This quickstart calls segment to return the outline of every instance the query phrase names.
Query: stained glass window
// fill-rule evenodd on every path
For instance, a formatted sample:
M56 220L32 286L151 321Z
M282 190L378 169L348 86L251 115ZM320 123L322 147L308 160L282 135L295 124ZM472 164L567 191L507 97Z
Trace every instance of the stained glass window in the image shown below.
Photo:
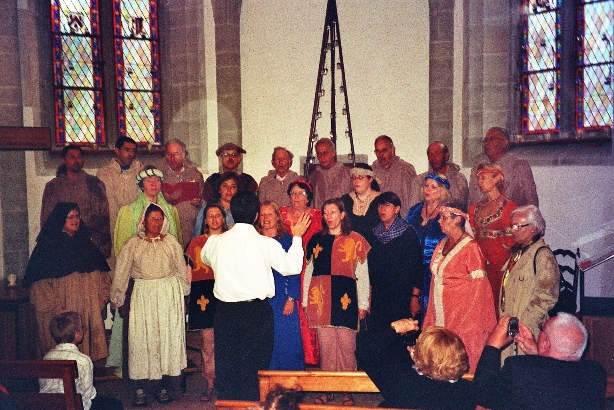
M160 106L159 51L157 1L149 0L114 0L114 26L117 102L120 135L129 136L139 143L161 143Z
M100 67L100 37L98 0L51 0L53 63L54 85L54 100L56 119L56 141L59 146L65 143L88 144L104 144L104 113L102 97L102 79Z
M558 0L523 0L522 81L522 135L557 133L561 135L578 135L582 132L609 129L613 126L614 110L614 94L612 87L614 76L614 0L580 0L573 2Z
M578 75L576 128L592 129L608 127L612 126L614 113L612 84L614 63L614 24L614 1L581 1L578 10Z
M105 115L115 119L113 112L117 112L119 136L128 136L143 144L157 144L161 142L161 111L160 96L158 15L157 0L50 0L51 9L55 113L56 117L56 143L61 146L68 142L83 145L105 145ZM104 47L113 47L114 65L114 78L104 78L102 58ZM113 33L101 33L100 15L109 17L113 22ZM103 93L105 89L116 94L116 107L104 107ZM109 40L103 41L105 34Z
M529 0L524 2L524 13L522 59L522 129L523 133L546 132L557 131L559 127L560 103L560 53L561 49L560 36L561 25L560 6L560 0Z

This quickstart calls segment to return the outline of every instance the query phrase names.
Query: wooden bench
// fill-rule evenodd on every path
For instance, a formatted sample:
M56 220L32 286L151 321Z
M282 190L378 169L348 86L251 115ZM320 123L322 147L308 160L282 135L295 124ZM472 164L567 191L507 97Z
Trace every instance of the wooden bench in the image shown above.
M259 378L260 401L264 401L271 390L278 386L285 388L293 388L305 392L344 392L367 393L379 393L379 390L366 373L361 371L357 372L319 371L290 371L262 370L258 372ZM469 380L473 380L473 374L465 374L463 378Z
M246 410L261 409L261 403L253 401L223 400L217 400L215 404L216 406L216 410ZM322 405L306 403L299 403L299 410L346 410L349 408L353 410L373 410L373 407L369 407L353 406L351 407L340 405L322 404ZM394 409L387 409L390 410L396 410ZM404 409L408 410L412 409Z
M614 398L614 377L609 377L607 378L606 391L606 398Z
M0 379L34 379L45 378L62 379L64 389L64 393L39 393L38 391L29 393L9 391L11 396L18 405L20 409L54 409L83 410L82 396L77 393L75 379L78 379L78 370L76 362L71 360L38 360L26 361L16 360L14 361L0 361Z

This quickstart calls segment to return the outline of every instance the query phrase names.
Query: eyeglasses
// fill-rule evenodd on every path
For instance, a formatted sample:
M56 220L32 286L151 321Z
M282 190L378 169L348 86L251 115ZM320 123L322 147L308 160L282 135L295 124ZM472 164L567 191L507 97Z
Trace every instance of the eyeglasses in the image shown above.
M351 180L362 180L370 177L366 175L362 175L356 174L358 175L351 175Z
M240 156L240 154L234 152L232 153L222 153L221 156L225 158L231 157L236 158Z
M183 153L182 152L179 152L175 153L167 153L166 152L165 157L170 158L174 157L177 158L181 157Z
M390 148L385 148L383 149L375 149L374 152L376 155L379 154L383 154L388 152L392 149Z
M527 224L522 224L520 225L516 224L512 224L510 227L511 230L518 230L520 229L532 225L529 223L525 223Z
M291 191L290 194L290 196L307 196L307 193L304 191Z

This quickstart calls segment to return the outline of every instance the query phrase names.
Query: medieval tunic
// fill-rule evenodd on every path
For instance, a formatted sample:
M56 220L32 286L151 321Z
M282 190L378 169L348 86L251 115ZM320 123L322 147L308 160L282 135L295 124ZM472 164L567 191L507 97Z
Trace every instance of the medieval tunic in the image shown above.
M358 332L358 309L366 310L369 306L369 281L367 259L370 246L364 238L355 232L345 236L335 236L328 234L317 233L310 240L306 249L306 258L309 262L306 268L303 286L304 299L303 304L305 308L310 328L333 327L341 327Z
M416 176L416 172L413 165L395 156L390 166L386 169L380 164L379 160L373 161L372 168L379 183L382 192L391 191L397 194L401 201L401 216L405 217L409 209L413 204L411 202L411 195L412 181Z
M210 236L207 234L193 237L184 253L191 263L192 267L192 276L191 291L189 301L189 330L200 330L213 328L215 314L215 310L218 300L213 294L214 278L214 274L213 269L202 262L200 254Z
M179 216L182 234L182 243L187 244L192 237L194 222L202 204L200 202L196 205L192 204L191 200L196 199L200 199L204 185L204 180L202 174L186 158L182 169L178 172L173 171L166 162L159 168L164 173L164 181L162 184L162 191L170 204L176 207ZM189 199L185 199L180 198L176 201L170 199L170 195L182 189L187 189L188 185L194 185L197 195Z
M352 187L350 176L350 168L339 162L337 162L327 170L318 165L308 176L308 180L313 188L313 194L312 207L320 209L326 200L339 197L351 191Z
M443 239L436 247L431 260L431 269L432 273L430 294L423 328L425 329L432 325L442 326L454 332L460 337L464 344L469 358L470 372L474 372L483 348L488 337L496 323L492 290L485 271L485 261L478 244L473 238L467 236L458 243L445 257L442 252L448 238Z
M91 240L106 257L111 256L111 241L109 215L109 204L107 199L105 185L101 180L81 170L76 180L72 180L64 173L60 173L53 179L46 184L43 194L41 210L41 227L44 223L58 202L72 202L77 203L80 209L81 218L91 233Z
M173 235L166 235L160 238L154 238L151 242L145 238L145 234L141 232L128 240L124 245L117 259L116 271L111 290L111 299L118 307L124 304L126 291L130 277L134 278L135 282L130 304L128 341L129 349L129 377L134 380L144 379L159 380L163 375L178 376L187 363L186 351L184 307L184 296L190 293L190 287L186 277L186 267L181 246Z

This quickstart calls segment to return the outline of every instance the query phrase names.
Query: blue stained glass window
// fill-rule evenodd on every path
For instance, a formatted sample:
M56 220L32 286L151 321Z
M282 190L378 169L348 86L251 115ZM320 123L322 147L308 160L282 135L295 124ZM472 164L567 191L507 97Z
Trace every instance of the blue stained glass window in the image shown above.
M114 0L114 22L118 110L120 135L126 135L141 143L157 144L161 143L159 64L159 50L157 1L145 0Z
M51 0L52 35L55 107L56 121L56 144L72 143L84 145L95 144L104 144L104 111L102 103L102 78L99 64L100 60L99 40L100 39L98 0Z

